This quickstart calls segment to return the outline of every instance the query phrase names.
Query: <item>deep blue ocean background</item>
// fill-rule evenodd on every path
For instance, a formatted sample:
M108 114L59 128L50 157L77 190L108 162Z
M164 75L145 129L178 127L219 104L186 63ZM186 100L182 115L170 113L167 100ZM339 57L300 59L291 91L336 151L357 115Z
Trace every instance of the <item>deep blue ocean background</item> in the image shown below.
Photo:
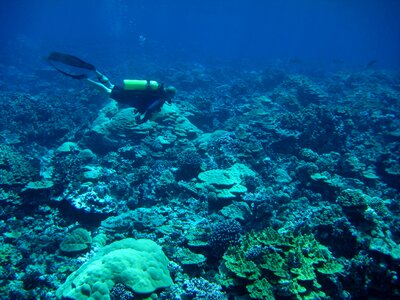
M127 59L134 59L146 54L150 60L159 60L171 62L188 61L204 62L209 61L236 61L250 63L260 66L278 61L300 61L330 67L347 66L362 67L372 60L377 60L380 67L395 69L400 67L400 17L400 4L397 0L335 1L306 0L302 1L215 1L134 1L43 1L45 0L2 2L0 13L2 23L0 34L2 46L0 54L1 62L30 66L44 53L55 50L73 53L99 63L103 66L121 64Z
M400 299L400 0L252 0L248 1L144 0L2 0L0 8L0 299L24 300L85 299L131 300L135 299L188 300L273 300ZM91 68L74 73L82 80L75 80L56 70L62 56L52 51L74 55L94 65L111 83ZM124 79L141 80L130 82L128 92L121 86ZM108 86L100 88L82 74Z

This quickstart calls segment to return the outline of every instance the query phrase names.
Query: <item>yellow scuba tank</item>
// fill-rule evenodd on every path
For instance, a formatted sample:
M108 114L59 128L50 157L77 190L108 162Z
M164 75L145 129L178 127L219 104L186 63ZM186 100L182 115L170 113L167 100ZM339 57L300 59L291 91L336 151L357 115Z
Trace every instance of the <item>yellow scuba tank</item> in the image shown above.
M160 85L159 84L157 81L143 80L124 80L123 89L126 90L137 90L141 91L148 90L152 90L154 91L158 89Z

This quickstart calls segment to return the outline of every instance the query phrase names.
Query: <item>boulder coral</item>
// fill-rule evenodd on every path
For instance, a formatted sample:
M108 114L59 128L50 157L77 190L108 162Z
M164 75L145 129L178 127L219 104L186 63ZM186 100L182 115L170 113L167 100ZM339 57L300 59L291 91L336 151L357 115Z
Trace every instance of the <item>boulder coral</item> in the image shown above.
M173 283L167 268L168 260L161 248L153 241L146 239L142 239L136 240L131 238L127 238L113 243L102 248L96 255L68 277L66 281L57 291L56 295L58 299L94 300L110 300L110 292L115 284L122 284L128 287L136 294L150 294L160 288L164 288L169 286Z

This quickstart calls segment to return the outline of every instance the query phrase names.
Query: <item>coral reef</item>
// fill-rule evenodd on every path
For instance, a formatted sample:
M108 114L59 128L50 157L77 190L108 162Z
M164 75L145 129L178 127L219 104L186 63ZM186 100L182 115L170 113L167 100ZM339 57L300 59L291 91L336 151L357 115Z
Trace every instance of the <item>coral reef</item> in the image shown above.
M381 70L345 70L320 76L320 72L301 72L278 65L263 69L230 65L220 66L183 63L172 68L160 64L143 67L147 74L173 84L178 88L177 96L150 120L142 124L136 124L137 112L74 82L67 91L55 88L38 75L22 87L0 92L0 105L3 115L0 125L0 298L9 299L184 299L338 299L399 299L400 253L400 132L400 77L398 73ZM25 78L15 69L0 68L6 78ZM114 74L121 74L121 67L115 67Z

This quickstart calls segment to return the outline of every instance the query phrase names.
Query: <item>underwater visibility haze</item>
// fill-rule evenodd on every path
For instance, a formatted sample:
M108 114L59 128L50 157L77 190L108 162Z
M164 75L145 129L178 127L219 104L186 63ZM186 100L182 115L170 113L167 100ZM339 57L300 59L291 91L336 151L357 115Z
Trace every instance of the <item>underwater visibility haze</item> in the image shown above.
M266 299L400 299L400 0L345 0L164 1L90 0L82 1L16 0L0 2L0 295L0 299L181 299L185 300Z

